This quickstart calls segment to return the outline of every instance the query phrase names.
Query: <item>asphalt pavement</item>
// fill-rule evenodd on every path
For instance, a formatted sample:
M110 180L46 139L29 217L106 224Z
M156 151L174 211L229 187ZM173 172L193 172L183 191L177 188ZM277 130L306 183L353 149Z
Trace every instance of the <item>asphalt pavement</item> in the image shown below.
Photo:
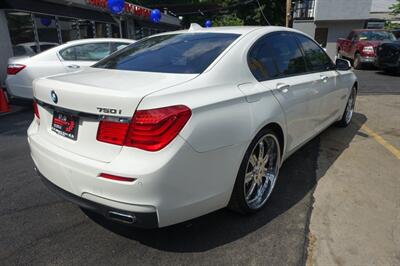
M113 223L79 208L55 195L46 188L34 172L26 139L26 131L33 117L32 111L29 105L20 104L12 107L14 112L0 116L0 169L2 182L0 188L0 264L8 265L23 264L56 264L60 265L83 264L99 264L168 265L191 264L204 265L215 264L288 265L305 265L307 258L307 249L310 245L308 236L310 219L314 200L313 193L317 183L326 172L337 164L337 160L348 148L355 137L360 134L360 128L368 117L362 113L356 113L355 118L363 123L354 124L346 129L340 129L340 142L329 147L329 151L334 151L334 157L328 160L324 159L324 171L318 170L321 153L326 148L327 134L332 138L332 134L339 129L331 128L314 139L288 159L283 166L274 192L268 203L262 211L249 217L236 214L224 209L184 223L161 229L147 230L139 230ZM356 72L360 80L360 94L371 98L375 94L400 95L400 77L384 75L378 71L369 70Z

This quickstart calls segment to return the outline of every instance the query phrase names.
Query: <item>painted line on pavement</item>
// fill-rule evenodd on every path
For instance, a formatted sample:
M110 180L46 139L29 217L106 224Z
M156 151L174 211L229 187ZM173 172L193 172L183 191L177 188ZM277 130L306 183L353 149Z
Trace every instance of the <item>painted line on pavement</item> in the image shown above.
M400 160L400 150L398 149L387 141L384 138L374 131L367 126L366 125L362 125L357 121L356 123L360 125L362 130L364 130L368 135L372 136L375 140L377 142L380 144L390 152L396 157Z

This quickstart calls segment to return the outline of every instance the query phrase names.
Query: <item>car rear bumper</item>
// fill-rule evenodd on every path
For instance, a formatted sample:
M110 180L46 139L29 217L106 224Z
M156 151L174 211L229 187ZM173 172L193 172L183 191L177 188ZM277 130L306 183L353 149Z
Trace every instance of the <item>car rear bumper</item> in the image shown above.
M228 204L240 163L248 143L244 143L208 152L200 153L196 151L182 138L178 137L160 152L152 153L130 148L122 149L121 153L111 162L101 162L67 151L47 140L38 133L38 123L35 119L28 130L28 141L31 151L31 156L37 169L46 179L57 187L73 195L75 200L82 198L86 205L88 200L103 205L108 208L134 214L138 219L143 216L152 216L156 213L157 223L151 221L150 227L156 225L162 227L174 224L200 216L224 207ZM123 182L100 178L100 173L104 173L136 178L135 182ZM100 208L100 213L104 214L104 208ZM83 201L77 201L80 206Z
M375 59L377 58L370 56L361 56L360 59L361 57L361 62L365 64L373 64L375 63Z
M75 195L57 186L51 182L45 177L37 170L38 175L40 176L42 181L46 186L50 190L54 193L67 200L81 207L102 215L107 218L115 221L141 228L157 228L158 224L157 213L155 212L146 213L132 212L115 208L98 203Z

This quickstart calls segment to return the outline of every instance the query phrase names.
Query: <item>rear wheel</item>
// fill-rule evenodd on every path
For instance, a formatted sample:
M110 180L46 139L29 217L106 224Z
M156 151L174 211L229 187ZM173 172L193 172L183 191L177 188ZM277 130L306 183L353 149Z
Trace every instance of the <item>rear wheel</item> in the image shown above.
M359 70L362 69L361 55L358 53L356 53L354 59L353 65L355 69Z
M350 93L346 107L341 119L338 123L337 125L341 127L347 127L350 123L352 119L354 111L355 104L356 98L356 91L355 87L353 87Z
M264 206L271 194L275 185L278 176L281 159L281 152L280 145L276 133L270 129L264 129L256 136L250 145L244 157L239 170L229 204L229 208L233 210L244 214L256 212Z

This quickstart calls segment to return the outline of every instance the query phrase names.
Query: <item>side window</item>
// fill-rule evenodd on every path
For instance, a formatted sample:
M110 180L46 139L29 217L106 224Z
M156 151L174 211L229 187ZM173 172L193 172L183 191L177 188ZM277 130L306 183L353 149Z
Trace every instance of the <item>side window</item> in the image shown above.
M109 55L111 52L110 47L110 43L89 43L91 44L87 44L76 46L76 57L78 61L98 61Z
M268 37L268 42L271 49L271 54L272 54L278 69L280 76L288 76L292 75L301 74L307 72L304 58L302 53L295 39L291 36L287 34L284 33L280 34L275 34Z
M126 43L114 42L116 43L111 43L111 53L115 52L116 51L120 50L128 46L129 44L130 46L130 43Z
M347 38L349 40L353 40L354 34L354 32L350 32Z
M271 49L269 46L269 40L268 42L269 37L264 37L256 42L256 43L251 49L248 54L248 64L251 71L254 76L258 81L262 81L279 76L273 57L271 53Z
M61 57L65 60L88 61L98 61L109 55L111 52L111 43L89 43L87 44L78 45L71 47L67 48L61 51L60 53Z
M313 41L307 37L299 34L295 34L300 43L303 49L305 56L307 64L307 67L309 71L325 71L333 69L333 64L331 60L328 55L324 52L322 48L319 46Z
M65 49L64 49L60 51L60 55L63 59L67 61L76 60L76 58L75 47L70 47Z

